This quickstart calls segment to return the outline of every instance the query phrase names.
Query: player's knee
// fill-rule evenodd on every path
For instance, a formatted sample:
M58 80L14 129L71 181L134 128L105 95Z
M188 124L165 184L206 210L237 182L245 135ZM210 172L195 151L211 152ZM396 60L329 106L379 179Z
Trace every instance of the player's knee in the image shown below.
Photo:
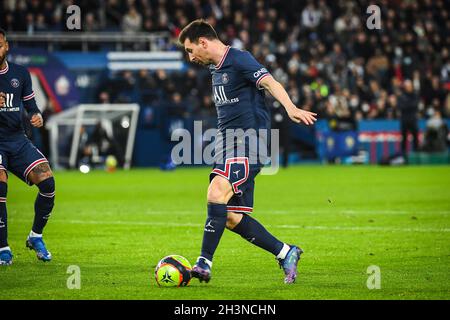
M208 189L207 197L207 201L211 203L226 203L228 202L226 190L223 189L217 186L210 185L210 187Z
M48 163L42 163L40 164L39 164L34 168L32 170L29 174L29 180L35 184L39 184L43 181L53 177L53 174L50 167Z
M233 194L229 183L225 178L219 177L217 177L213 179L208 188L207 198L208 202L215 203L227 203Z
M238 214L233 212L228 212L227 216L226 227L226 228L231 230L235 228L240 222L242 219L242 214Z
M0 182L8 183L7 182L8 179L7 174L5 170L0 170Z

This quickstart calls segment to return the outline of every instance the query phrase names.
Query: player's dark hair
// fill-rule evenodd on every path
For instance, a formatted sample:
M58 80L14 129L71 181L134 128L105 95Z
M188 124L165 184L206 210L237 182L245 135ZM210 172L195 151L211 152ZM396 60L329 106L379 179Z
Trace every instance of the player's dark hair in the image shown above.
M209 23L202 19L198 19L193 21L183 28L179 35L179 42L182 46L187 38L194 43L198 43L198 39L201 37L204 37L210 40L218 39L217 33L214 29Z
M0 35L4 35L3 36L5 39L6 41L6 31L4 29L0 28Z

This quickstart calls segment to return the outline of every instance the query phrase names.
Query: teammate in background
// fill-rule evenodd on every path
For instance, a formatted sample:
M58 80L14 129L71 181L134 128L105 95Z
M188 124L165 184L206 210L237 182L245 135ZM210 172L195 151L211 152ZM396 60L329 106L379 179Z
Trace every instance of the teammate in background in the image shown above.
M191 62L209 66L212 77L213 94L218 116L218 134L220 143L226 140L228 129L256 130L270 130L270 115L264 101L264 89L268 90L285 108L291 120L311 126L316 120L316 114L297 108L292 102L284 88L270 74L249 52L235 49L222 43L211 25L203 20L195 20L185 27L179 35L179 41L187 53ZM201 253L192 270L192 276L206 282L210 281L213 256L223 233L225 227L241 236L253 244L274 254L285 274L284 283L294 283L297 275L297 266L302 250L297 246L284 243L273 236L256 220L250 217L253 210L254 179L262 167L262 163L253 164L249 162L249 154L253 152L243 136L236 144L216 147L214 168L210 176L210 183L207 195L207 219L205 223ZM228 156L242 151L242 145L245 152L244 156Z
M26 246L35 251L39 260L50 261L52 257L45 245L42 238L42 232L49 218L54 205L55 193L55 181L47 160L43 154L37 149L25 135L23 126L22 115L25 108L30 116L31 125L38 128L43 126L43 120L34 98L35 94L32 89L31 77L26 68L12 63L8 63L6 59L9 48L5 31L0 28L0 265L11 265L13 258L7 239L7 209L6 205L7 195L7 182L8 178L7 171L11 172L28 184L37 186L39 190L34 206L35 214L33 226L26 240Z

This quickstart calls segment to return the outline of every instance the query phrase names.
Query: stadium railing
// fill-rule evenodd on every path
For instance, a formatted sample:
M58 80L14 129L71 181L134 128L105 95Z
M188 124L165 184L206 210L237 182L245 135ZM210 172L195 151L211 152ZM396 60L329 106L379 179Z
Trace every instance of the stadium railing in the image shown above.
M8 40L20 45L23 44L44 44L47 50L51 52L58 46L66 44L80 44L83 52L89 51L89 45L108 44L112 44L117 51L122 51L123 47L127 45L141 44L144 49L152 51L164 50L166 45L170 42L170 32L153 32L149 33L143 32L130 34L121 32L35 32L31 33L23 32L12 32L8 34Z

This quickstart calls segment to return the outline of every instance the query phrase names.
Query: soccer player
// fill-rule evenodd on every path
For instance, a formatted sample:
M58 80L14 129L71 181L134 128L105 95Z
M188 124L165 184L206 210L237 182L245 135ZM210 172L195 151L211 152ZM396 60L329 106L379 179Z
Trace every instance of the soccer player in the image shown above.
M37 149L25 135L22 115L25 108L30 116L31 125L38 128L43 125L43 119L34 99L35 94L32 89L31 77L27 69L19 65L7 62L6 58L9 48L5 32L0 28L0 265L11 265L13 258L7 239L7 209L6 205L7 195L7 182L8 178L7 171L10 171L29 185L35 184L39 190L34 205L35 214L33 226L26 240L26 246L35 251L38 259L44 261L50 261L52 257L45 245L42 238L42 233L53 208L55 196L55 181L47 160L43 154Z
M215 144L222 144L216 150L214 168L210 175L210 183L207 195L207 217L204 229L201 253L192 270L192 276L206 282L210 281L213 256L225 228L238 234L255 245L272 253L277 259L285 274L284 283L294 283L297 275L297 264L303 251L298 246L286 244L273 236L256 220L249 216L253 209L254 180L264 163L250 163L249 155L255 152L244 137L231 145L223 144L227 139L227 133L231 129L253 130L270 129L270 116L264 101L264 89L268 90L285 108L291 120L311 126L316 120L316 114L297 108L292 102L284 88L270 74L249 52L235 49L221 42L212 26L202 19L191 22L180 32L179 41L186 51L191 62L209 66L212 77L213 94L218 116L218 138ZM243 156L232 156L244 150Z

